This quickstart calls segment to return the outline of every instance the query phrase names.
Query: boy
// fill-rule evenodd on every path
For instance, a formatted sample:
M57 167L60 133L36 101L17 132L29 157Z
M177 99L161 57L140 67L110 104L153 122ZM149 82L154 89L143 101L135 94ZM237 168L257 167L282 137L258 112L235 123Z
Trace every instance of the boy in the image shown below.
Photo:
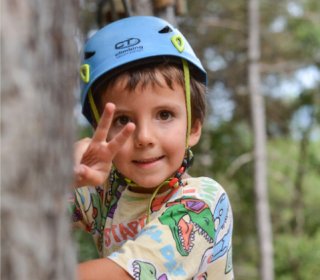
M84 53L85 58L81 68L83 113L95 129L93 139L84 139L75 144L75 175L76 181L74 219L75 224L91 233L102 258L79 264L79 279L233 279L231 248L232 226L232 213L228 198L222 187L213 180L205 177L193 178L186 173L192 162L191 147L199 142L205 109L206 73L187 41L180 32L160 18L139 16L122 19L101 29L87 42Z

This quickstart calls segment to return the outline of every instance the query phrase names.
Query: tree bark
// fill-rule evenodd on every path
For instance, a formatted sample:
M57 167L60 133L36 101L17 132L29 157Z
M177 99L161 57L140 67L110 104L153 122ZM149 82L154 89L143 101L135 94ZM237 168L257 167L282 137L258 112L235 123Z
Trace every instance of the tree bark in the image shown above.
M3 0L2 5L1 46L1 74L2 78L1 91L2 95L1 110L1 164L2 168L1 181L2 190L1 197L1 279L37 280L54 279L74 279L74 268L76 263L70 231L70 224L66 209L66 194L72 183L73 142L75 133L73 117L74 97L77 63L77 51L74 38L76 31L78 2L58 0L29 1Z
M136 15L153 15L153 8L152 1L148 0L132 0L132 6L133 14Z
M260 268L261 280L274 280L274 275L273 253L272 234L272 230L269 206L268 198L267 173L266 138L266 131L265 110L264 99L260 89L260 73L259 62L260 58L259 29L259 0L249 0L248 5L249 18L248 31L248 53L249 63L248 72L249 86L251 105L251 112L254 136L254 183L256 207L256 216L260 253Z
M175 11L175 6L173 5L169 5L159 10L156 13L157 16L162 18L166 20L174 26L177 26L177 23Z

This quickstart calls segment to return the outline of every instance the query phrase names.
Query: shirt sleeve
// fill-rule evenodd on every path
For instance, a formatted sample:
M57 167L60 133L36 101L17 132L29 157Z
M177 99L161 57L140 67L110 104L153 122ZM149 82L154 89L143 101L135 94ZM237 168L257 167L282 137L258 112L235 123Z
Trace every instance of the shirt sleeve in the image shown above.
M232 279L233 275L231 257L232 216L231 209L226 192L222 191L216 194L214 202L208 203L204 200L194 196L182 196L166 203L137 236L135 240L129 240L123 245L119 251L115 252L108 257L124 268L135 279L159 279L163 280L168 279L180 280L193 279Z
M74 190L73 197L70 201L70 205L69 207L72 217L73 226L76 228L80 228L88 232L93 235L94 239L101 235L102 228L101 228L103 216L102 210L104 209L103 204L103 189L100 187L82 187Z

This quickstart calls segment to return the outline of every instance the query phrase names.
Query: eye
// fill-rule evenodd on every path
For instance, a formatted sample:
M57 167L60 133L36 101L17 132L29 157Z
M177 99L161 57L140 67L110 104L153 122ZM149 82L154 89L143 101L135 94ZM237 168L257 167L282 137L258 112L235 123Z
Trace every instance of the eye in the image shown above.
M130 122L130 118L128 116L122 115L123 116L119 116L114 119L113 123L117 126L124 126L128 123Z
M170 111L162 110L164 111L160 111L159 114L159 119L162 120L168 120L172 118L173 116L173 115Z

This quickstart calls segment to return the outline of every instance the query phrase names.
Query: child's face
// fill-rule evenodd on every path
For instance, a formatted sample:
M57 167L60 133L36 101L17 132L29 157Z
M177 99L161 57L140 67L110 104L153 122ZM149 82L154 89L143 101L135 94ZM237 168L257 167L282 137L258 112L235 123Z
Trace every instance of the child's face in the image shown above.
M143 188L143 192L150 192L165 180L173 175L181 165L185 154L186 142L187 114L186 110L184 90L180 85L174 83L174 90L170 89L164 82L162 87L150 84L142 88L139 84L134 91L129 91L125 89L120 80L104 94L103 103L110 102L116 104L116 109L111 127L108 135L108 139L113 138L123 127L129 121L134 123L136 128L133 134L114 158L113 162L117 169L126 177L132 180ZM200 121L192 130L190 137L189 145L192 146L198 142L200 136L201 126Z

